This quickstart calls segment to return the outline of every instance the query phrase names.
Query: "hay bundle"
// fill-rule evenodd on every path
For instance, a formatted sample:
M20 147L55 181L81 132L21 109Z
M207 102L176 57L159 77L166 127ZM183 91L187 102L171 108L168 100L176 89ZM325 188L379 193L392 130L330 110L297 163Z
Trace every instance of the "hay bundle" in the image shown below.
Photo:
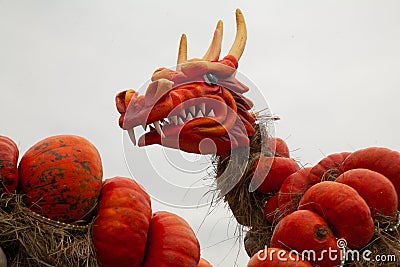
M49 220L31 212L25 205L20 194L2 194L0 200L0 245L7 256L8 260L8 266L21 266L25 267L44 266L86 266L95 267L99 266L97 262L91 238L90 223L82 226L64 224Z
M264 248L268 245L273 231L273 226L268 223L264 217L264 207L266 202L271 198L271 194L266 195L255 191L250 193L249 188L253 175L253 166L258 161L261 156L273 156L272 152L266 149L262 149L266 143L268 134L267 131L267 124L270 120L274 120L277 118L265 117L258 117L256 122L253 126L256 131L255 135L250 138L250 148L237 148L230 156L223 158L217 155L214 159L216 186L219 193L218 200L226 202L237 221L241 226L240 232L247 231L244 241L246 251L249 256Z
M262 140L266 135L266 126L258 123L253 125L256 130L256 134L250 139L250 150L246 152L246 147L242 147L237 149L229 156L225 158L218 156L214 157L215 175L217 187L220 193L219 200L224 200L229 206L239 224L250 227L254 227L261 229L268 225L264 218L263 211L265 203L272 196L262 194L258 192L249 192L249 188L253 173L252 170L255 163L261 156L262 146L266 140Z
M265 220L263 212L266 202L271 198L271 194L266 195L256 192L249 192L249 186L253 177L253 167L255 162L262 156L274 156L273 152L261 148L266 142L269 135L266 131L268 121L275 118L257 118L257 122L253 125L256 130L256 134L251 137L249 153L246 154L246 148L239 148L229 156L224 158L217 156L214 158L215 178L219 200L227 203L237 221L240 225L240 232L247 232L243 242L247 253L250 257L260 250L268 246L275 226L270 224ZM352 260L351 257L346 261L345 266L359 267L364 266L399 266L400 254L400 220L395 220L388 218L380 218L380 220L375 222L375 235L369 244L360 251L360 255L365 250L371 251L371 257L378 255L382 255L386 256L387 261L381 262L365 260L362 256L358 259ZM334 181L338 173L338 169L330 169L323 176L323 181ZM279 211L278 214L284 214L284 212Z

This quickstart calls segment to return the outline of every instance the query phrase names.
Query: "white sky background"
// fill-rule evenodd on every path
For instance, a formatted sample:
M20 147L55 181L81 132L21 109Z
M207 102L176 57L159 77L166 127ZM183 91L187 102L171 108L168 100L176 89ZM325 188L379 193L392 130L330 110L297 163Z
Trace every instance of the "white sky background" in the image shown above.
M369 146L384 146L400 151L399 103L400 89L400 1L141 1L44 1L0 0L0 134L14 138L23 154L31 145L48 136L59 134L74 134L84 136L94 143L102 155L105 178L118 175L130 176L124 161L121 130L117 124L119 115L114 104L115 94L123 89L140 87L158 67L175 65L180 35L184 32L188 35L189 57L201 57L208 47L216 22L221 18L224 22L223 56L228 51L235 35L234 11L237 7L241 8L246 19L248 30L248 43L239 65L239 70L250 78L264 94L274 114L282 118L276 125L276 135L287 140L295 158L306 164L315 164L325 155L346 150L350 151ZM217 266L232 267L237 259L237 266L245 266L249 258L232 237L236 225L222 207L206 217L207 209L174 209L153 201L153 210L168 210L179 214L189 221L198 234L203 249L201 254Z

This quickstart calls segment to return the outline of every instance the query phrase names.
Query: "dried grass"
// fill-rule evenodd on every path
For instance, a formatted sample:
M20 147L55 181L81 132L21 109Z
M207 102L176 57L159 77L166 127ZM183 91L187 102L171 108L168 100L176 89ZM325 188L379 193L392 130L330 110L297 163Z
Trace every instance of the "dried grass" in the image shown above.
M73 227L70 225L60 225L60 223L46 219L42 219L37 215L33 214L25 205L23 201L23 196L18 194L2 194L0 201L0 245L7 256L8 260L8 266L15 267L58 266L62 267L73 266L77 266L98 267L95 252L91 238L90 224L82 227Z
M264 218L263 211L265 203L272 196L256 192L249 192L249 188L253 175L253 167L255 163L261 155L261 148L264 143L263 138L266 138L266 125L259 122L253 125L256 130L256 134L250 138L250 149L245 147L239 148L232 152L230 156L223 158L217 155L214 159L216 186L219 192L224 192L217 197L218 201L223 201L227 203L238 223L243 226L254 227L261 229L268 225Z

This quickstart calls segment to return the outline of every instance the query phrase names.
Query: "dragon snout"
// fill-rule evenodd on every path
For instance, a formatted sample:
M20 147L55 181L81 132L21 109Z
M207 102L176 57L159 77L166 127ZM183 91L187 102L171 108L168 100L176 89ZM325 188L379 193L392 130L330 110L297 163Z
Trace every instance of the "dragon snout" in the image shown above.
M122 114L126 112L130 103L134 103L136 100L138 96L138 93L135 91L131 89L120 92L120 93L117 94L115 99L116 101L116 105L118 112Z

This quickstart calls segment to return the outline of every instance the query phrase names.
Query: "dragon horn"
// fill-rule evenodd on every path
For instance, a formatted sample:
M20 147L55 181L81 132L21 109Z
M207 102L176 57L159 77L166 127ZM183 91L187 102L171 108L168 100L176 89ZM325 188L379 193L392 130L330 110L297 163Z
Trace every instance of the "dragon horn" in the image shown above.
M187 39L185 34L182 34L180 41L180 43L177 62L178 65L183 63L187 62Z
M207 51L203 57L202 59L208 61L218 60L219 56L220 56L222 39L223 33L223 21L219 20L216 27L212 41Z
M237 30L235 40L228 54L229 55L233 56L238 60L239 60L244 50L246 44L247 36L247 31L245 21L242 13L239 8L236 11L236 18Z

